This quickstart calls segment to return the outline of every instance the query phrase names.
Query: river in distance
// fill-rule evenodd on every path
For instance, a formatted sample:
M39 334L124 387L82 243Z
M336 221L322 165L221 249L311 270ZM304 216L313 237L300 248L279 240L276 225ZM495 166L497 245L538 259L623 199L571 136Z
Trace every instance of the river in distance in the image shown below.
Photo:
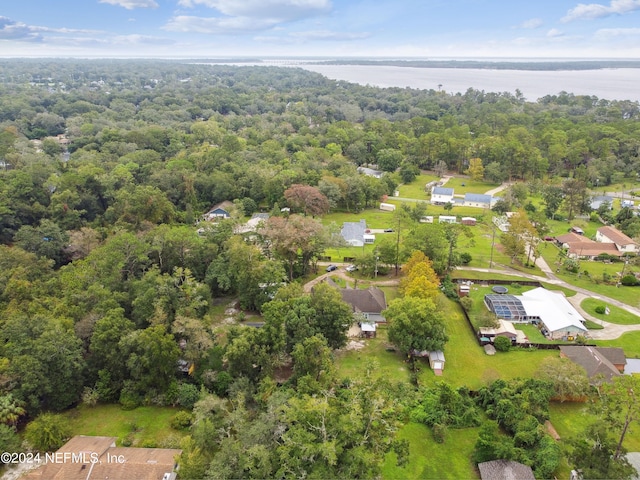
M342 80L362 85L369 85L379 87L391 87L441 90L451 94L464 93L470 88L482 91L499 93L508 92L514 95L518 89L527 101L535 101L547 95L557 95L563 91L577 95L597 96L599 99L640 101L640 68L608 68L588 70L569 70L547 71L482 69L464 68L425 68L372 65L325 65L303 62L289 63L285 61L280 61L276 64L299 67L319 73L331 79Z

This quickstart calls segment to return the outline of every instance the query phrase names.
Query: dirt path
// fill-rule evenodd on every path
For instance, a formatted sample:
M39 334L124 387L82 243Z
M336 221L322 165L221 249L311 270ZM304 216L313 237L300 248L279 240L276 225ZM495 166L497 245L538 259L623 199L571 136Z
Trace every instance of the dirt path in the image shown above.
M512 183L504 183L499 186L484 193L487 195L491 195L492 196L510 187Z

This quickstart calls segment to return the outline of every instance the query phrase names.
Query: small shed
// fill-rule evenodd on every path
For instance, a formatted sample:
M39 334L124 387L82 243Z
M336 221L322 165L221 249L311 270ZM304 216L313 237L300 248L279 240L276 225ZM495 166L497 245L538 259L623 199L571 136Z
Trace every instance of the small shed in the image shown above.
M380 203L380 210L387 211L394 211L396 210L396 206L394 204L386 203Z
M360 328L362 333L362 337L369 338L374 338L376 337L376 333L377 327L375 321L364 321L360 323Z
M459 297L464 297L469 296L470 290L470 285L468 284L459 284L458 289L458 293Z
M464 225L471 226L475 226L477 222L476 218L472 217L462 217L461 219L461 223Z
M438 376L442 375L442 372L444 368L445 363L445 359L444 354L440 349L436 351L430 351L428 356L429 358L429 362L430 366L434 372L434 374Z

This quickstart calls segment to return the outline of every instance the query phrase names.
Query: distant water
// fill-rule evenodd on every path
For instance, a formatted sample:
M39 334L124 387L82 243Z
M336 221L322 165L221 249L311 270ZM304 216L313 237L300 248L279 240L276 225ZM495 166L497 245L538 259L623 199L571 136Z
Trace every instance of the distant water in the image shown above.
M302 62L291 66L299 67L319 73L331 79L342 80L363 85L441 90L451 94L466 92L470 88L487 92L507 92L515 94L517 88L528 101L535 101L547 95L556 95L563 91L577 95L587 95L609 100L625 100L640 101L640 69L632 68L587 70L541 71L440 68L425 68L382 66L340 65L315 65Z

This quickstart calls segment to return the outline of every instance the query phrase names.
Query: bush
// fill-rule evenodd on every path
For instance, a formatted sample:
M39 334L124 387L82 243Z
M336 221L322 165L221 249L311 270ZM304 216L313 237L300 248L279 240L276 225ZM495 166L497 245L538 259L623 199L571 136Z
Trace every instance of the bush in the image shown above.
M499 336L494 339L494 343L493 343L496 350L502 352L507 352L511 348L512 344L511 340L508 338L503 336Z
M468 265L472 260L472 255L467 252L462 252L459 257L461 264L466 265Z
M170 423L171 428L178 430L184 430L188 429L191 425L193 420L193 413L183 410L178 412L171 418Z
M621 284L625 286L636 286L640 284L640 281L632 274L626 274L621 280Z
M438 443L442 443L446 440L447 430L448 430L447 425L438 423L433 426L433 434L434 440Z
M71 433L68 422L62 416L49 413L44 413L28 424L25 430L25 438L33 448L39 451L51 451L56 450L62 446L68 439Z
M605 314L606 311L606 307L603 305L599 305L595 307L595 312L599 314Z
M136 392L131 384L126 384L120 393L119 402L123 410L132 410L136 408L142 404L142 397Z
M178 387L178 404L184 408L191 410L199 398L199 390L195 385L186 383L181 383Z
M466 296L460 298L459 301L464 310L468 312L472 309L473 301L470 297Z

